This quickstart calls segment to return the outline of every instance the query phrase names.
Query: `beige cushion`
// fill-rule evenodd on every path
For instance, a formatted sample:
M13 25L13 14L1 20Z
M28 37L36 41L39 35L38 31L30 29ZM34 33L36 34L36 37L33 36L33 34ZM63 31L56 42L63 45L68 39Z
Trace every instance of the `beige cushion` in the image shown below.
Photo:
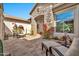
M58 46L60 47L53 47L52 49L52 53L56 56L60 56L60 53L63 55L67 52L68 48L67 48L63 46ZM59 52L60 52L58 55L57 50L56 52L53 48L57 49Z
M58 46L62 46L60 44L55 42L56 41L50 40L45 40L41 42L48 48L52 46L54 47Z
M79 56L79 38L74 38L74 39L70 47L65 54L67 56Z

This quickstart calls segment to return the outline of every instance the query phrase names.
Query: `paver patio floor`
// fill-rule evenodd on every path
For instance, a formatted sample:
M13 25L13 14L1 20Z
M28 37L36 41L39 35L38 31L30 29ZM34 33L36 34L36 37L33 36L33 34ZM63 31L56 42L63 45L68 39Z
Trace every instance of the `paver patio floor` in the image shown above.
M45 56L45 51L42 51L41 44L42 39L37 39L31 40L27 40L23 38L22 39L14 38L10 37L12 38L10 38L7 40L5 40L5 52L8 52L12 54L10 55L17 56Z

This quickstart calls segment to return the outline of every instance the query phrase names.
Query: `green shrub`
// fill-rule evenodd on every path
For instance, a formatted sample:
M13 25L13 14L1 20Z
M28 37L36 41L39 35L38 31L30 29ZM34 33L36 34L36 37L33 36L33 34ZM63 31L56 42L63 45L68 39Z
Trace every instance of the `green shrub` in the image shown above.
M3 56L3 45L1 39L0 42L0 56Z
M60 39L56 36L54 37L53 38L53 39L58 40Z
M44 37L45 39L49 39L49 33L48 32L44 32Z

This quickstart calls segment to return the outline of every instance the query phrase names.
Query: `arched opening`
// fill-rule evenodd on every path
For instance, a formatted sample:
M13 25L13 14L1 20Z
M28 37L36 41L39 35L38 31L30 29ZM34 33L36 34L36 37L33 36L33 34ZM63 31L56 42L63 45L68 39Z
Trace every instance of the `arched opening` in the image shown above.
M40 15L35 18L37 25L37 33L42 34L44 33L43 27L44 21L44 15Z
M20 26L19 24L18 29L19 34L23 34L24 28L21 24Z

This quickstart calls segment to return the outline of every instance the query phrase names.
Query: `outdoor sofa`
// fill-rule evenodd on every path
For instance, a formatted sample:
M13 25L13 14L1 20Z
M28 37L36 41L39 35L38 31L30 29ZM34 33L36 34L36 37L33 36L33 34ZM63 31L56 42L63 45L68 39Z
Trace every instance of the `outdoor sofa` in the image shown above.
M54 49L53 51L56 52L54 50L55 50L58 52L59 53L59 51L57 51L63 49L60 54L63 55L63 54L62 53L63 53L64 53L65 50L66 52L71 44L69 43L71 43L71 39L69 35L64 35L66 36L62 36L62 38L57 40L54 39L50 40L46 40L42 41L42 51L45 47L46 52L46 56L49 55L50 52L50 56L52 54L53 56L52 49L53 48ZM61 40L62 39L64 40Z
M67 48L63 46L59 46L57 47L53 46L49 47L50 55L55 56L79 56L79 38L74 38L74 39L70 47L71 48Z
M69 55L73 56L77 55L75 56L79 56L79 38L76 37L75 39L75 36L72 42L73 43L69 45L71 46L69 47L66 46L68 45L64 46L61 44L53 40L46 40L42 41L42 51L45 47L46 52L46 56L50 54L50 55L55 56L63 56L68 55L69 57ZM69 37L71 43L71 37L70 39L69 35L65 36L68 37L67 40Z

